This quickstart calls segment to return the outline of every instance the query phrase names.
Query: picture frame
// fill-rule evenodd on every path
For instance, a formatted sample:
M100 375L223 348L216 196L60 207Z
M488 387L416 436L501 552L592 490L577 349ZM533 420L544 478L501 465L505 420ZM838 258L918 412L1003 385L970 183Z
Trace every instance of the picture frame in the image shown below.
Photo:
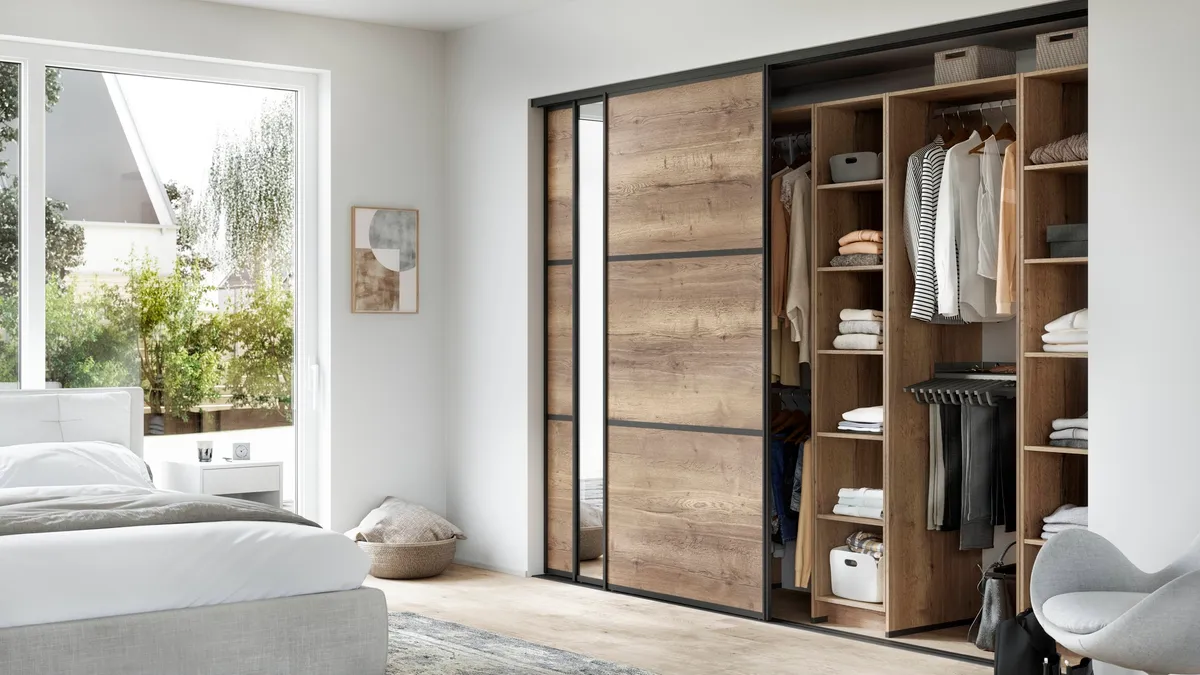
M415 314L419 312L419 278L420 274L419 235L420 221L418 209L384 207L352 206L351 211L351 313L380 314Z

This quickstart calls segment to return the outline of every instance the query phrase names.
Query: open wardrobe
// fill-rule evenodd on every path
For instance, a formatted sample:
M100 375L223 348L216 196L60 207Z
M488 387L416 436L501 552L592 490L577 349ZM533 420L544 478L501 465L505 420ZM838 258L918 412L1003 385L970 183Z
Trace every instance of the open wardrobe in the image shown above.
M534 101L545 119L545 568L548 576L620 592L988 663L987 637L975 635L984 572L1003 581L1010 612L1026 609L1032 564L1047 537L1087 524L1087 311L1087 2L1073 1Z

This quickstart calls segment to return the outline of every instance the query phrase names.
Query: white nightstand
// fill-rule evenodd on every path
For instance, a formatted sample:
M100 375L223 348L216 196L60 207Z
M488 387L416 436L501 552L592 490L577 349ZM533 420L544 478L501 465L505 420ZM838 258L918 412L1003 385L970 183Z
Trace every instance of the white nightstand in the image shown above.
M235 497L278 507L281 502L282 462L228 461L215 457L213 462L203 463L196 461L166 461L161 466L162 477L156 476L158 486L164 489L189 493Z

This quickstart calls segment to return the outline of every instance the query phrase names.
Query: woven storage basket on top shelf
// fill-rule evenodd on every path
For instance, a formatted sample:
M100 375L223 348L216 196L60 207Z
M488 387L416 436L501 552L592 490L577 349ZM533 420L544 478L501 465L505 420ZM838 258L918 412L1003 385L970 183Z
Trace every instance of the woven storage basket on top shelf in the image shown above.
M1012 74L1016 72L1015 54L1010 51L984 46L969 46L935 53L935 85L941 85Z
M388 579L416 579L436 576L445 571L454 559L457 538L442 541L401 544L376 543L359 541L358 545L371 559L370 573L373 577Z
M1042 34L1036 37L1036 66L1038 70L1045 70L1082 65L1088 63L1088 27Z

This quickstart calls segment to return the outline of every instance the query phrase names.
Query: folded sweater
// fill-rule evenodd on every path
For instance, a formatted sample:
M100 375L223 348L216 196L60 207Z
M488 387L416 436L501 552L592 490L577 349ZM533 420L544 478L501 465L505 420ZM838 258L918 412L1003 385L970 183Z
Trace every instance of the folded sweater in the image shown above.
M862 266L875 266L883 264L882 255L874 254L866 254L861 253L857 254L841 255L833 257L830 261L830 266L835 267Z
M1069 329L1065 330L1058 330L1046 333L1042 337L1044 344L1085 344L1089 342L1088 335L1089 331L1086 329Z
M839 255L862 254L872 254L881 255L883 252L883 246L881 243L869 241L859 241L840 246L838 250Z
M1074 344L1043 344L1043 351L1051 353L1060 353L1089 352L1088 343L1076 343Z
M1085 439L1084 440L1068 439L1056 439L1048 441L1051 447L1063 447L1081 449L1087 449L1089 441Z
M841 309L839 316L840 321L871 320L881 320L884 318L882 310L866 309Z
M1052 440L1088 440L1088 436L1089 430L1085 428L1067 428L1065 429L1052 431L1048 437Z
M1074 329L1088 329L1090 324L1088 316L1088 310L1086 308L1065 314L1045 325L1044 327L1047 332L1051 332Z
M849 335L840 335L836 337L833 342L833 348L841 350L877 350L882 348L883 343L882 336L877 335L859 334L853 334Z
M882 424L863 423L853 422L849 422L842 420L838 425L838 430L843 431L859 432L882 433Z
M1089 420L1086 412L1081 418L1060 418L1052 421L1052 430L1059 430L1076 428L1079 429L1089 429Z
M854 334L882 335L882 321L874 320L876 321L843 321L839 323L839 333L843 335Z
M847 411L842 414L842 419L851 422L882 424L884 421L884 413L883 406L874 406L862 407Z
M876 508L883 508L883 498L863 498L851 497L849 498L839 498L838 504L849 506Z
M1043 519L1044 523L1051 524L1069 524L1081 526L1088 526L1088 506L1078 506L1071 504L1064 504Z
M883 243L883 235L882 231L874 230L856 230L845 235L839 238L838 242L839 246L845 246L857 242L870 242Z

